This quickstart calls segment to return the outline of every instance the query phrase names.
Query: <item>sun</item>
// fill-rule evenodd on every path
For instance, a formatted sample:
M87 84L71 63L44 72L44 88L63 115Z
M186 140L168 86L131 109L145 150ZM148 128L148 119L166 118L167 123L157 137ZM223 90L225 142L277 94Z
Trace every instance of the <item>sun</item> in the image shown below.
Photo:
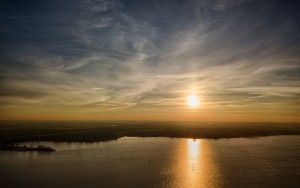
M199 100L198 96L194 95L191 95L187 97L187 105L190 107L194 107L192 108L199 106Z

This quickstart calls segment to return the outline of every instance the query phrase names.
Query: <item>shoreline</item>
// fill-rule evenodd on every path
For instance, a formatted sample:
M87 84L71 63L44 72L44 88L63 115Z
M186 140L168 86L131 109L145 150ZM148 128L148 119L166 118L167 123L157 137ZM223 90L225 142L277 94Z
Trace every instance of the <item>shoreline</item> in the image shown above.
M161 138L180 139L206 139L211 140L230 139L238 139L243 138L247 139L247 138L251 139L268 137L279 136L300 136L300 134L276 134L271 135L265 135L251 136L231 137L183 137L177 136L179 137L161 136L122 136L117 138L88 140L76 139L68 140L70 139L58 139L60 140L54 139L24 139L18 141L6 142L1 142L5 144L2 145L7 145L23 143L30 142L56 142L75 143L79 142L86 143L107 142L111 141L115 141L122 138L126 137L133 138ZM5 150L1 149L1 143L0 145L0 150L4 151Z
M32 151L41 152L52 152L56 151L56 150L48 146L43 145L35 146L37 147L32 146L28 146L24 145L21 146L17 144L1 144L0 147L0 151L9 151L26 152L34 152Z
M201 123L197 124L193 123L173 123L129 122L106 122L101 123L79 122L50 122L40 123L31 122L23 123L14 123L0 124L0 144L6 144L23 142L38 141L69 142L97 142L115 140L124 137L158 137L181 138L206 139L239 138L248 138L269 136L290 135L300 135L300 124L290 123L279 123L229 123L207 124Z

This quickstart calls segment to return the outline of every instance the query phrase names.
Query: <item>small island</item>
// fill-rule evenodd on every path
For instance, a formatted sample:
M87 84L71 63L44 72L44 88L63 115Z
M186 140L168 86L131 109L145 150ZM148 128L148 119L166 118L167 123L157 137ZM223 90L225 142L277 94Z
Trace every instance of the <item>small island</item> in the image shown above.
M17 144L3 144L1 145L0 146L0 151L19 151L24 152L29 151L46 152L51 152L56 151L56 150L48 146L42 145L36 146L38 147L31 146L27 146L23 145L21 146Z

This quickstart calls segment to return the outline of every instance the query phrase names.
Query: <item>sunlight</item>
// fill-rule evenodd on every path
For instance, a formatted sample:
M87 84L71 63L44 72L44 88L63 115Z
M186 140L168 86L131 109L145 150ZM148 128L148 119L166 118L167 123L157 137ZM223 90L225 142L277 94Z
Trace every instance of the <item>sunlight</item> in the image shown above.
M188 139L188 152L189 158L191 162L195 162L197 159L199 155L200 145L200 141L199 139L193 140L195 139Z
M198 106L199 106L199 100L198 96L194 95L190 95L189 97L188 95L187 101L187 105L190 107L194 108Z
M198 139L194 139L188 138L190 139L184 139L180 140L180 142L177 153L178 153L178 156L174 162L173 161L174 167L174 174L177 174L176 178L177 180L173 187L221 187L219 186L215 186L214 178L219 176L218 172L215 167L216 163L212 160L211 149L208 144L207 140ZM200 185L206 185L204 186L198 186Z
M200 154L200 140L198 139L188 139L187 142L187 165L187 172L189 184L189 187L197 187L198 182L201 176L201 170L202 170Z

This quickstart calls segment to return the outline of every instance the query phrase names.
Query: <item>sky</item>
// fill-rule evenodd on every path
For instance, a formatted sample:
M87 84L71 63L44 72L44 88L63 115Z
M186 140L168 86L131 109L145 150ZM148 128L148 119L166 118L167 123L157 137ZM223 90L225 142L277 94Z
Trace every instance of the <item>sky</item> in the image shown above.
M77 0L26 1L2 0L0 6L0 119L5 120L115 120L234 121L300 121L300 3L296 0L242 0L172 0L168 1L160 0L145 1L139 0ZM201 105L195 108L188 107L185 102L190 95L198 95Z

